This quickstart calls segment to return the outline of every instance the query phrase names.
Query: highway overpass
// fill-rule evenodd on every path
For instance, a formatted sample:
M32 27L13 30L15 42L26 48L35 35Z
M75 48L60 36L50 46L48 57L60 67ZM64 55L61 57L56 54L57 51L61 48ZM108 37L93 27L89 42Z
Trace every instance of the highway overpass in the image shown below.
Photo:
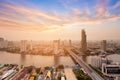
M82 67L85 71L92 79L93 80L104 80L101 76L94 71L89 65L85 62L77 55L73 52L72 53L71 49L67 48L67 50L71 57Z

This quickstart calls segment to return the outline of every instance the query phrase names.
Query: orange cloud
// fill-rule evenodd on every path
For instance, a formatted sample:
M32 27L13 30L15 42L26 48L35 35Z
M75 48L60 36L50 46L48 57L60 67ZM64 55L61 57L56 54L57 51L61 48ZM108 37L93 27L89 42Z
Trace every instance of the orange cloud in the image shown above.
M63 16L51 13L47 13L41 10L33 9L26 7L17 6L3 3L0 3L0 5L2 5L5 9L6 10L1 10L0 13L1 14L3 15L0 15L0 24L4 27L8 27L6 26L12 27L19 30L37 31L42 31L47 30L58 29L62 27L67 27L72 25L72 26L84 24L90 25L88 24L99 24L104 22L116 20L120 19L120 15L112 14L108 13L106 6L107 1L106 3L102 3L98 6L96 8L96 13L94 15L96 16L91 16L91 14L86 11L81 11L77 9L73 9L70 14L69 12L68 15L65 15Z

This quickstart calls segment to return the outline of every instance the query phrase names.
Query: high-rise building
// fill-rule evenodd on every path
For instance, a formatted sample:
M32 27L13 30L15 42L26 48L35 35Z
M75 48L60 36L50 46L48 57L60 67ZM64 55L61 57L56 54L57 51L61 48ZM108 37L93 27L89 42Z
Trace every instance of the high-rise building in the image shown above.
M94 67L99 68L103 67L102 66L102 64L108 64L108 61L110 61L106 58L104 58L100 56L89 56L87 60L89 62L87 63Z
M84 29L83 28L81 35L82 33L81 40L81 50L83 53L86 52L87 48L87 44L86 33Z
M32 50L33 48L33 41L31 41L33 40L29 41L29 50Z
M59 49L60 41L58 40L54 40L53 43L54 54L58 54L59 53Z
M60 48L61 42L60 38L58 41L58 48Z
M5 39L0 37L0 41L5 41L3 40Z
M72 42L73 41L69 40L69 46L72 47Z
M0 38L0 48L7 48L8 46L8 41L6 40L3 39L5 38Z
M106 40L102 40L101 47L104 52L106 51L107 41Z
M98 56L94 56L90 58L90 63L89 64L94 67L99 68L101 68L102 64L102 58Z
M27 40L21 40L21 52L25 52L27 49Z

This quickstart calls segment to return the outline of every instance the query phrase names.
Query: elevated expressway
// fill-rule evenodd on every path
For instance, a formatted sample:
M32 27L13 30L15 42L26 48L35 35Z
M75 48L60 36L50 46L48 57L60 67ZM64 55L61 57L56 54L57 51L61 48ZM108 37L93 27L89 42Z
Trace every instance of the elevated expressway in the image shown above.
M89 65L85 62L77 55L73 52L72 52L70 48L66 48L66 49L72 58L82 67L85 71L92 79L93 80L104 80L101 76L94 71Z

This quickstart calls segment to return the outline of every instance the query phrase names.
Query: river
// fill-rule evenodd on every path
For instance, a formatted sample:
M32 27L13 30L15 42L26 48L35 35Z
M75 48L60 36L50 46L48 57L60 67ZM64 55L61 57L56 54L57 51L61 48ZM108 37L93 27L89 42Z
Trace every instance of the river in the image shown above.
M58 64L63 64L65 66L74 66L75 65L72 59L68 56L61 56L56 58L53 56L48 56L34 55L24 55L13 53L6 52L0 51L0 63L3 64L15 64L29 66L29 65L33 65L38 67L43 66L53 66L57 63Z

